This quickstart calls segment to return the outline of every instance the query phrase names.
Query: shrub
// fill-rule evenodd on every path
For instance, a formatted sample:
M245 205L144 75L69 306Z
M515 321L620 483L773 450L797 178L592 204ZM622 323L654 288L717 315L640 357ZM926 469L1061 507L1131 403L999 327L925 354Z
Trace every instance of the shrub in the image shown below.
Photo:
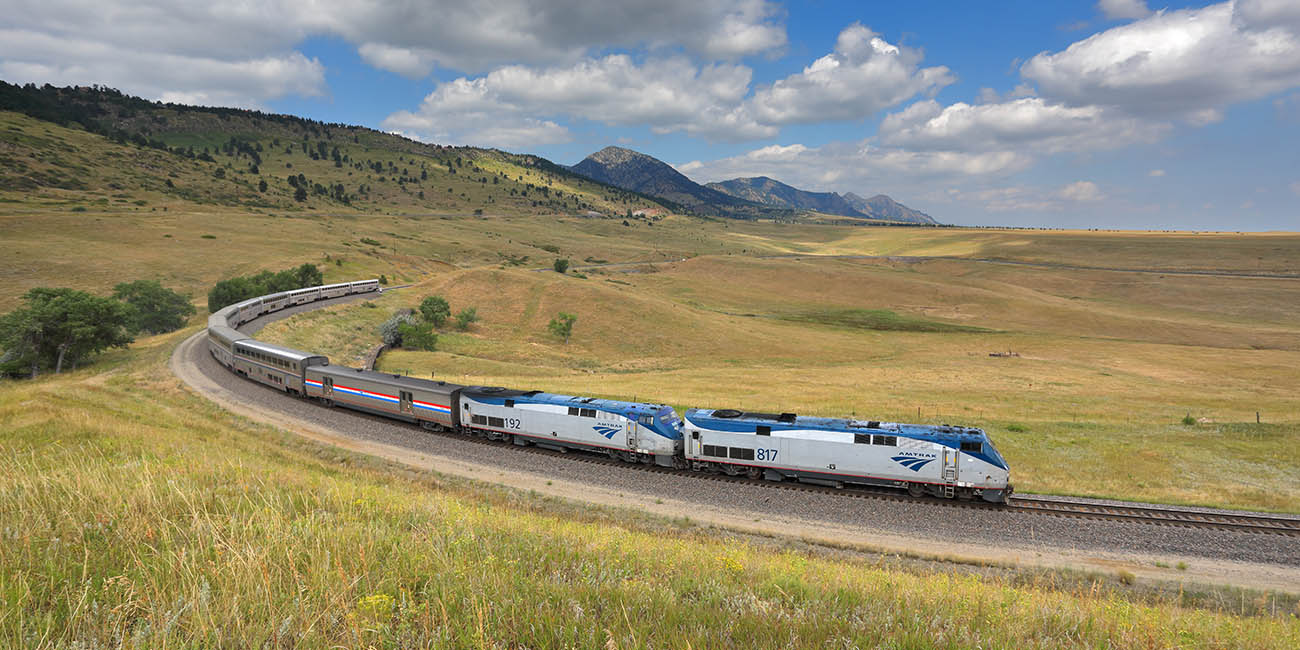
M553 268L556 272L561 274L566 273L569 266L569 260L566 258L557 258L553 264Z
M419 308L420 312L424 319L435 327L441 327L451 315L450 307L447 301L440 296L429 296L422 301Z
M457 328L462 331L466 331L471 324L480 320L475 307L467 307L455 315L455 324Z
M397 327L400 338L400 346L405 349L429 351L435 351L438 338L437 334L432 331L432 326L426 322L419 322L411 323L401 322Z
M1029 430L1027 426L1017 423L1011 423L1006 426L1006 430L1010 432L1019 433L1024 433Z
M1181 420L1182 425L1192 426L1196 424L1196 419L1194 418L1188 412Z
M402 347L403 341L403 332L401 328L402 325L412 325L416 323L416 319L411 310L400 310L391 317L380 326L379 330L381 338L384 344L390 347Z

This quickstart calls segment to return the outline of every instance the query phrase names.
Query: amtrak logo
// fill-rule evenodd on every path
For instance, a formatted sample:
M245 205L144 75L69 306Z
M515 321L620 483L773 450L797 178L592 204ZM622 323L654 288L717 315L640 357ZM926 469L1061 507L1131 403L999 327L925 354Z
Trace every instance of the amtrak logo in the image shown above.
M598 425L593 427L596 432L608 439L612 439L613 436L622 430L618 427L613 427L606 425Z
M891 459L908 468L915 472L919 472L921 468L934 460L934 458L919 458L908 456L896 456Z

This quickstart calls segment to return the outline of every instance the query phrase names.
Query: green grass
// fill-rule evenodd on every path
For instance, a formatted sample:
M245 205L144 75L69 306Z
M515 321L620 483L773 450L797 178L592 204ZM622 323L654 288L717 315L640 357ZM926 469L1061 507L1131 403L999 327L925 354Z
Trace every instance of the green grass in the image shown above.
M779 319L795 322L826 325L865 330L911 332L988 332L988 329L947 323L900 315L888 309L822 309L802 312L778 314Z
M390 466L321 446L231 416L180 389L162 365L178 335L152 339L107 361L108 373L83 372L0 387L0 501L4 540L0 547L0 646L36 648L115 646L339 647L745 647L883 645L907 647L1294 647L1300 640L1293 599L1252 594L1239 599L1251 616L1224 612L1216 601L1238 607L1238 598L1144 591L1113 577L989 571L965 573L844 551L832 553L739 538L693 525L580 506Z

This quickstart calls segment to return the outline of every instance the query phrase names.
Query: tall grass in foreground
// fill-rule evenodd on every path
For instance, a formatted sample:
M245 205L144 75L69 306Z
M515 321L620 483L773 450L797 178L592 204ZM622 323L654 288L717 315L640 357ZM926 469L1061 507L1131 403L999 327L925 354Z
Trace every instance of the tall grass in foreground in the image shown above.
M1300 625L1290 611L1274 617L1240 617L1163 603L1141 604L1100 583L1062 588L1007 579L912 571L748 544L690 526L559 504L528 495L403 471L332 451L236 418L180 390L161 365L168 345L144 351L108 376L82 373L30 383L0 385L0 638L2 647L660 647L1272 647L1300 647Z

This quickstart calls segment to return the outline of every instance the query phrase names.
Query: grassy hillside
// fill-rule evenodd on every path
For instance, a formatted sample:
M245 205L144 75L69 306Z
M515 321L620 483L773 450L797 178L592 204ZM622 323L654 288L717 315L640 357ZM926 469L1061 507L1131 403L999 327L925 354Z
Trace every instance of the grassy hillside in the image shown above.
M437 353L392 351L380 361L385 370L459 381L668 402L678 407L707 406L983 426L1010 461L1020 490L1296 511L1300 498L1300 455L1293 444L1300 432L1293 368L1300 364L1300 327L1294 324L1300 281L1219 278L1023 268L944 260L920 263L848 260L759 260L738 256L713 256L663 264L593 271L583 278L500 268L451 271L369 305L338 307L271 325L262 337L353 363L377 340L377 326L397 308L414 306L424 295L443 294L455 310L474 305L484 320L468 333L444 332ZM578 314L573 339L567 346L546 331L546 322L560 310ZM993 352L1016 352L1016 357L989 357ZM1188 413L1201 422L1182 424Z
M1126 586L1114 577L989 571L951 574L939 565L886 562L879 556L739 539L690 524L588 508L399 468L316 445L230 415L182 389L164 368L165 357L186 333L150 339L106 359L98 369L0 387L0 520L5 521L0 549L0 646L36 648L128 646L337 647L748 647L874 645L917 647L1294 647L1300 640L1293 599L1263 595L1165 593Z

